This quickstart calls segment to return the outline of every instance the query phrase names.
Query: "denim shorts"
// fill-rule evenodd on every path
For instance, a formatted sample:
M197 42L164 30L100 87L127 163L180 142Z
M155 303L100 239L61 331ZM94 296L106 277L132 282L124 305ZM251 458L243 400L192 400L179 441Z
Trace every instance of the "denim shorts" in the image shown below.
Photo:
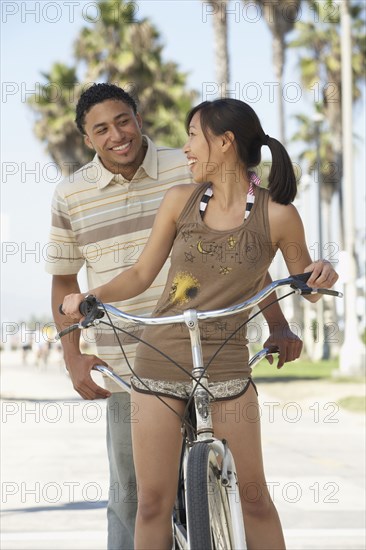
M138 378L134 375L130 381L132 386L135 391L148 394L157 394L163 396L170 397L182 400L188 400L192 392L192 381L183 382L175 381L156 380L147 378ZM224 381L212 382L207 385L214 401L223 400L228 400L236 398L244 394L250 385L252 384L257 394L257 389L251 377L243 379L236 379Z

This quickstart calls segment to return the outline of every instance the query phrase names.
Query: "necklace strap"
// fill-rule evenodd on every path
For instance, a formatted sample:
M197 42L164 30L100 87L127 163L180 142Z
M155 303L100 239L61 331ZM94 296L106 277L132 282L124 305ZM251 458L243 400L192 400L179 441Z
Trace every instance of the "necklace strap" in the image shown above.
M207 205L209 201L213 195L213 191L211 187L208 187L202 197L200 203L200 210L201 216L203 219L203 215L207 207Z
M248 217L255 201L255 186L260 186L260 179L254 172L250 171L248 174L250 179L250 183L249 188L247 195L246 209L245 210L244 219L245 221ZM209 201L213 195L213 191L210 185L205 191L201 199L199 208L201 217L203 219L205 211L207 207Z

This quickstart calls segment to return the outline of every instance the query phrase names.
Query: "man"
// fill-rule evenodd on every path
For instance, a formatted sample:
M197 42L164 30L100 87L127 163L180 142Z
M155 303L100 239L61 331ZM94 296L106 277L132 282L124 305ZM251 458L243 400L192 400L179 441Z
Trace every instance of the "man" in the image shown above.
M182 151L157 146L148 138L142 135L142 122L134 100L121 88L108 84L96 84L87 89L81 96L76 109L76 123L84 137L86 145L96 153L93 161L59 184L54 194L51 239L55 246L56 254L48 258L47 271L53 275L52 304L54 318L59 331L69 323L57 310L65 295L80 291L77 276L82 266L86 266L89 288L99 286L136 262L147 240L155 215L165 191L173 185L192 182ZM79 343L80 334L66 335L62 340L65 362L75 389L85 399L107 398L107 444L110 469L110 492L107 512L108 522L108 550L132 550L137 497L133 466L130 427L135 412L129 402L129 396L107 379L105 389L92 380L90 373L93 365L106 363L127 380L131 372L112 331L104 329L96 334L98 356L81 354ZM271 342L281 346L279 365L299 357L302 342L291 333L278 305L269 307L265 315L270 327ZM150 314L165 284L167 271L163 269L151 287L139 297L123 302L123 311L138 314ZM135 344L127 340L125 349L128 361L133 365Z

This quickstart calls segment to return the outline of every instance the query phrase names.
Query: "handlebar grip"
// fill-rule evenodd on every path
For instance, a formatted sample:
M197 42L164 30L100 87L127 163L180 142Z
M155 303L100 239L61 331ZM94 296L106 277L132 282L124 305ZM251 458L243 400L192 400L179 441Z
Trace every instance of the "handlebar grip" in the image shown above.
M343 293L341 292L329 289L328 289L318 288L320 289L316 289L319 294L329 295L337 297L343 297Z
M79 308L79 313L85 317L92 311L96 304L96 299L93 295L89 295L85 297L85 299L80 303ZM65 314L62 308L62 304L60 304L58 309L60 314L65 315Z

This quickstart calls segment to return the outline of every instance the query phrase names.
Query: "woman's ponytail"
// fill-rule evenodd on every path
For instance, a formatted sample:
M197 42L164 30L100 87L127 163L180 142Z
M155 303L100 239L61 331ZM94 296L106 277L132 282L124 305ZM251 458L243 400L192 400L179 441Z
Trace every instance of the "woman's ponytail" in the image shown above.
M284 146L276 139L265 134L262 144L267 145L270 149L272 156L272 163L268 181L268 190L273 201L282 204L289 204L295 199L297 191L296 177L291 160Z

